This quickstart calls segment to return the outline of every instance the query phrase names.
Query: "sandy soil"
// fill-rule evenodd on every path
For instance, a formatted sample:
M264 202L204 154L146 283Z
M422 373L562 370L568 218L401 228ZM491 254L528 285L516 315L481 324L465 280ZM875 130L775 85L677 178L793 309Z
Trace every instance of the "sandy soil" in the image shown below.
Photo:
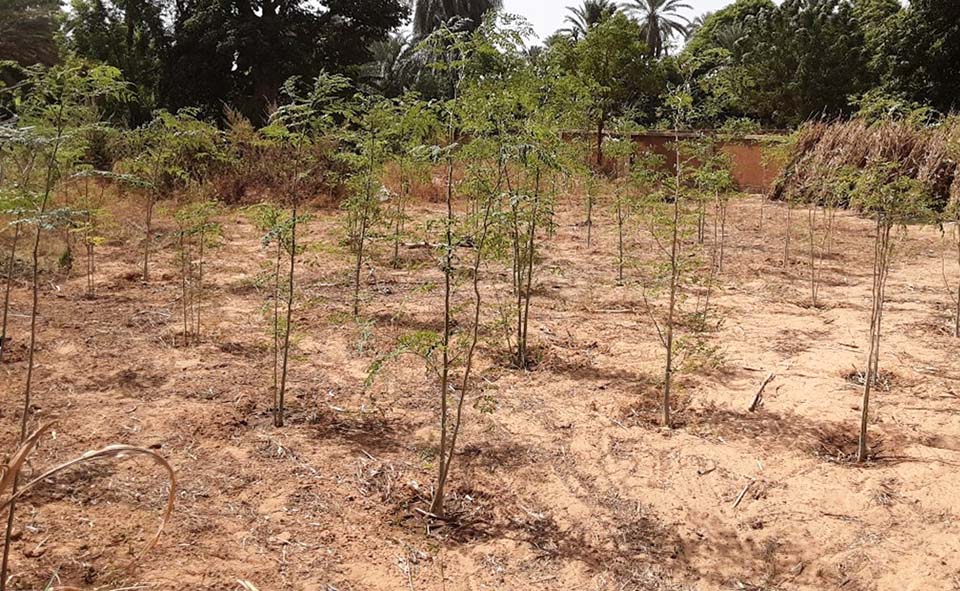
M19 509L13 556L14 589L39 589L54 575L64 583L98 588L236 590L241 578L265 590L602 590L829 589L894 591L960 589L960 532L956 491L960 489L960 368L941 267L939 236L934 229L910 229L890 279L881 364L887 386L876 395L870 428L879 459L863 467L847 461L855 448L861 393L849 376L865 365L872 225L847 214L840 214L837 255L827 262L820 308L809 307L801 216L796 216L796 261L781 267L784 207L768 204L762 234L758 227L759 199L745 197L731 207L729 244L713 325L678 376L677 428L667 432L653 423L663 354L637 283L615 286L614 232L609 214L602 211L589 249L576 203L560 206L556 235L544 244L530 326L540 363L526 373L504 366L495 308L508 276L499 264L485 268L486 325L451 493L460 525L428 528L420 513L433 478L436 437L435 382L417 359L394 360L366 390L367 367L407 331L438 327L439 273L428 250L407 248L402 269L389 268L387 244L377 244L365 280L362 320L354 321L349 313L349 263L336 210L320 210L311 225L299 281L288 426L274 429L269 411L268 258L253 227L236 211L224 217L226 241L205 270L212 285L202 344L178 347L178 285L171 252L158 254L155 280L141 284L135 242L102 247L98 298L83 299L83 277L44 276L33 425L55 418L59 425L34 456L31 472L107 443L123 442L155 448L171 460L180 478L176 513L158 547L131 573L120 569L154 530L166 489L161 473L147 463L105 464L79 469L33 495ZM12 449L24 374L28 294L22 283L14 293L13 354L0 368L0 444ZM655 253L646 231L633 229L630 250L647 262ZM755 391L768 372L775 373L758 412L746 411ZM437 206L420 205L414 217L421 222L441 212Z

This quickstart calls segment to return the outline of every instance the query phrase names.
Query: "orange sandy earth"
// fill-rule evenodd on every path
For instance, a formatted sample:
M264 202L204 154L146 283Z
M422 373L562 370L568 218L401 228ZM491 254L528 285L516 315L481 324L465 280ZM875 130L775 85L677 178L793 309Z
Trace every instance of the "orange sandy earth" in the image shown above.
M485 329L451 488L450 506L459 514L459 525L429 528L421 515L433 478L437 418L436 385L417 358L394 360L366 391L363 386L369 364L409 331L439 328L440 272L429 249L404 248L405 266L392 270L386 241L374 244L359 324L350 316L350 258L341 243L340 211L320 208L306 233L311 246L300 265L287 427L273 428L270 412L271 359L267 313L269 254L262 250L258 233L238 211L224 217L225 241L205 267L211 287L202 344L183 348L172 344L179 331L178 279L171 247L158 252L153 281L140 283L137 239L101 247L97 299L83 299L82 249L70 279L51 272L43 277L33 425L51 418L60 422L33 457L30 472L110 443L123 442L156 448L176 467L180 483L175 514L157 548L131 573L120 570L155 529L166 489L160 470L144 460L87 465L37 490L18 510L12 559L13 589L38 589L51 579L88 588L238 590L242 579L263 590L699 589L960 590L960 413L960 364L941 267L939 232L915 227L901 244L889 284L881 362L887 387L876 394L870 430L880 458L864 467L852 464L861 394L849 375L865 365L873 226L849 214L840 214L836 256L826 264L821 309L809 308L803 213L794 216L796 259L786 272L781 267L785 207L767 204L763 235L758 227L759 198L740 198L731 208L727 262L705 355L677 376L677 429L666 431L654 425L663 354L637 285L614 286L615 233L608 211L599 213L593 246L586 246L581 204L571 199L559 208L557 235L544 243L530 327L540 363L527 373L506 367L495 323L497 295L506 300L508 272L498 263L484 269ZM2 365L2 445L12 450L25 369L28 292L22 281L13 295L13 355ZM649 262L656 252L646 229L634 228L630 249ZM766 373L775 372L758 413L746 409ZM420 204L412 214L419 222L441 215L441 205Z

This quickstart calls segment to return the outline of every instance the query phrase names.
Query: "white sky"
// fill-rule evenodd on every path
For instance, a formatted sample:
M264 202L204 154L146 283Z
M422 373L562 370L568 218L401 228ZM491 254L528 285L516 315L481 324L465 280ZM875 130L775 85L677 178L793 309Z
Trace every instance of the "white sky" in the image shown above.
M542 39L553 33L558 29L564 28L564 18L568 14L567 7L581 4L581 0L504 0L504 12L521 15L527 19L534 28L538 36ZM733 0L687 0L694 10L684 16L691 18L704 12L716 10L730 4Z

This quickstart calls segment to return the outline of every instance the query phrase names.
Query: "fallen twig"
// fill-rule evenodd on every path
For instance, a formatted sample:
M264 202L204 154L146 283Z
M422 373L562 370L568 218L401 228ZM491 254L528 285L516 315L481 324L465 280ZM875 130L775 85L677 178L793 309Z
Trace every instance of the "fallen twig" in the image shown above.
M772 372L770 372L763 381L759 387L748 409L750 412L754 412L758 408L762 401L762 395L765 388L777 375Z
M750 487L754 481L750 480L744 487L737 497L733 505L733 509L737 508L743 499Z

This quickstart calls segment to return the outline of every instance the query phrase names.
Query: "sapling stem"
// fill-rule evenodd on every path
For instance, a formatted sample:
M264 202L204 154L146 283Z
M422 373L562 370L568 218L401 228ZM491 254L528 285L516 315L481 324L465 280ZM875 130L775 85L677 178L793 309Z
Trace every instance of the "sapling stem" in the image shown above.
M44 190L41 198L31 256L32 271L31 276L31 306L27 369L18 443L22 443L28 436L28 424L32 400L32 386L36 345L37 320L39 308L39 250L43 225L43 218L46 213L49 199L53 189L57 167L57 161L64 131L64 104L62 90L55 122L56 133L45 176ZM0 591L5 591L7 579L12 532L15 515L15 503L11 501L9 505L4 541L3 555L0 564ZM16 495L19 482L19 472L14 477L10 495Z
M2 326L0 330L0 362L2 362L3 355L6 349L9 309L15 262L16 250L21 232L21 223L14 223L14 234L6 266L3 309Z

